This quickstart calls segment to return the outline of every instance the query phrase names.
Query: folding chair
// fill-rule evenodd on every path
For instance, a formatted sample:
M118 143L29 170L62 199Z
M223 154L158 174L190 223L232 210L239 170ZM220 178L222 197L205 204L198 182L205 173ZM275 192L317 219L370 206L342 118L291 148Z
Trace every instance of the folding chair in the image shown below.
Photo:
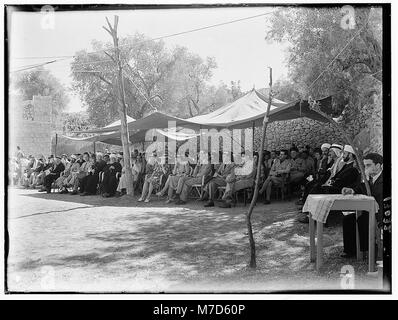
M203 176L200 184L196 184L192 185L192 191L190 192L195 193L196 193L200 199L201 197L202 199L203 194L205 178L205 176Z

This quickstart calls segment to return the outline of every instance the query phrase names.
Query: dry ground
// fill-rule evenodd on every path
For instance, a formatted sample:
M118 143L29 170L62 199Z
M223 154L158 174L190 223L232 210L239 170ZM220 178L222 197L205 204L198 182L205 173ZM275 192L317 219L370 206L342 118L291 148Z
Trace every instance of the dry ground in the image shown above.
M87 197L39 193L35 190L8 189L8 218L9 248L7 280L9 291L15 291L156 292L266 292L284 290L341 289L340 269L344 265L351 264L355 270L355 286L359 289L377 289L378 283L376 278L366 275L367 261L345 260L340 257L342 246L341 216L332 217L330 227L325 229L325 244L324 265L320 273L314 271L314 264L309 262L309 248L308 225L296 223L297 209L293 202L273 202L270 206L257 205L253 215L253 225L256 244L258 268L254 271L246 268L249 257L248 242L244 212L248 209L241 204L233 209L210 208L206 210L201 202L193 201L184 206L172 207L157 199L148 204L137 203L136 198L126 197L105 199L98 196Z

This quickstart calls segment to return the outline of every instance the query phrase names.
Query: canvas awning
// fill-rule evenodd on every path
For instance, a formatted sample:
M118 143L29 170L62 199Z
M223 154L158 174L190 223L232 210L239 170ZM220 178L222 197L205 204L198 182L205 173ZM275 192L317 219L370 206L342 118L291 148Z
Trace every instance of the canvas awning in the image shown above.
M255 126L261 126L268 104L268 100L260 93L254 89L242 97L210 113L186 119L183 119L159 112L155 112L143 118L128 123L128 128L132 142L137 142L144 141L146 131L152 129L164 129L169 127L172 122L177 127L183 127L195 130L213 128L218 129L227 128L231 129L240 128L247 128ZM307 100L298 100L288 103L278 100L272 103L269 116L269 122L282 121L305 117L323 122L328 122L325 118L309 108L309 104ZM101 133L96 139L104 139L99 141L113 141L120 138L120 131L115 131L115 129L120 130L120 124L119 127L115 126L85 131L83 133ZM328 114L332 114L332 97L331 96L318 100L321 110Z

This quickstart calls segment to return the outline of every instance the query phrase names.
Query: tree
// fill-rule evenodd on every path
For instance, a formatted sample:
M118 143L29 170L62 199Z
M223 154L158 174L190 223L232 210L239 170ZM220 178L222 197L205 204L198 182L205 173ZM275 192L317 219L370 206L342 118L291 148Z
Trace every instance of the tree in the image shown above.
M282 8L271 15L269 29L265 38L269 41L286 41L291 44L288 50L288 55L289 76L291 81L296 84L296 89L304 99L310 96L318 99L328 95L334 95L338 113L346 107L355 113L367 100L370 92L380 92L381 88L382 68L381 44L382 32L382 24L381 9L365 7L355 8L355 29L342 28L341 24L346 13L337 8ZM344 48L343 52L339 55L337 54Z
M64 87L57 78L52 75L49 71L41 67L33 70L20 73L14 73L11 79L11 84L22 96L26 100L32 100L34 95L50 96L56 108L53 108L54 115L59 115L66 107L69 102L69 98Z
M127 114L137 119L157 110L183 116L188 116L199 113L201 109L201 99L207 88L207 83L212 75L212 71L216 66L214 59L210 58L203 59L199 56L189 52L186 48L178 47L172 50L167 49L163 41L154 41L141 34L137 33L133 36L129 36L120 39L120 54L123 67L127 76L123 79L124 83ZM117 99L112 90L116 77L111 59L102 51L111 48L109 44L97 41L93 41L94 54L83 51L78 52L72 64L73 87L80 95L87 105L90 119L98 126L105 125L117 118Z
M114 18L114 22L113 27L110 23L106 17L107 27L103 27L111 36L113 40L114 47L113 54L108 54L106 51L105 54L109 56L114 63L117 70L117 81L114 87L116 92L113 94L117 95L118 105L118 109L121 126L121 138L123 150L123 154L125 173L127 188L127 195L134 195L133 180L132 173L132 169L130 159L129 132L128 134L125 94L124 85L123 81L124 77L121 59L120 55L119 42L118 34L117 33L119 17L115 15Z
M73 113L63 113L62 117L63 121L63 130L64 134L68 134L69 135L76 131L82 131L89 130L93 128L89 121L88 114L85 112L75 112Z

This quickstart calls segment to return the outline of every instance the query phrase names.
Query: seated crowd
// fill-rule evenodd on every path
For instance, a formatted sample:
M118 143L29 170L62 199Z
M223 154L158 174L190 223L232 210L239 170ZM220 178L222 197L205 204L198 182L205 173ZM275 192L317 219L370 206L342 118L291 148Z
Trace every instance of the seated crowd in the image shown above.
M166 203L185 204L193 191L206 207L214 207L216 199L220 201L220 207L229 208L236 202L240 190L249 198L253 195L257 171L258 153L241 152L236 162L231 152L209 153L200 151L195 165L188 152L175 158L174 164L169 164L167 160L158 156L154 150L147 161L144 153L135 150L131 155L132 177L134 191L141 194L138 201L149 202L153 193L160 197L166 196ZM309 145L300 150L294 145L289 149L264 151L260 168L259 195L264 197L264 204L270 204L272 194L278 191L297 192L299 196L297 205L302 206L309 194L367 194L365 189L353 148L349 145L330 144L325 143L319 148L312 149ZM128 186L122 153L114 154L90 153L45 157L26 157L20 152L10 160L10 184L29 188L41 187L39 192L51 193L52 188L58 189L60 193L83 196L100 194L104 197L120 197L126 193ZM372 193L381 208L383 199L382 176L383 157L375 153L364 155L364 166ZM355 217L348 215L343 220L345 254L351 257L355 252ZM363 215L359 222L361 247L367 247L367 216ZM308 224L308 213L302 213L298 221ZM379 213L376 219L380 222L381 217Z
M217 198L226 209L236 202L238 190L246 190L249 199L253 192L257 170L258 153L241 152L239 161L235 161L232 152L214 153L199 152L196 166L188 151L176 157L173 165L158 156L157 151L153 151L147 161L144 154L135 149L131 156L133 187L141 195L137 201L149 202L153 193L160 197L167 196L166 203L183 204L187 202L192 190L198 190L197 194L201 200L206 201L205 207L213 207ZM352 147L325 143L319 148L312 149L309 145L300 150L293 144L290 149L264 151L260 168L259 193L264 199L264 204L271 203L271 196L275 191L289 187L290 192L299 192L300 198L297 204L302 205L309 193L340 193L343 187L354 188L359 184L360 176ZM52 188L58 189L60 193L85 196L100 194L105 197L120 196L125 194L128 187L122 153L86 153L80 154L44 157L22 156L11 160L11 183L20 185L27 188L41 187L39 191L50 193Z

